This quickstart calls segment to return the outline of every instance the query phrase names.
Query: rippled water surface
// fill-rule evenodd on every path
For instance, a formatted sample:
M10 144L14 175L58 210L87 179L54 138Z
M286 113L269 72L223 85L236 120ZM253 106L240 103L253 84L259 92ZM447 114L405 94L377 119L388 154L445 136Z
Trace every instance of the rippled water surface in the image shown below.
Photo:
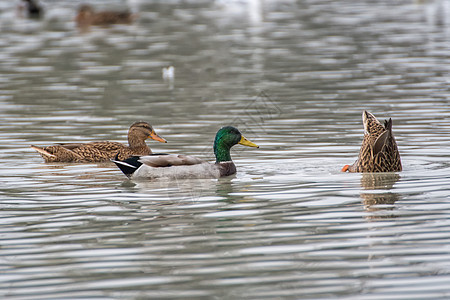
M140 14L136 24L93 29L81 35L72 21L79 2L46 0L46 17L39 21L16 18L12 1L0 5L0 185L0 297L6 299L295 299L450 299L450 88L450 1L424 1L130 1L129 6ZM194 180L131 182L112 164L81 164L45 163L29 146L62 142L106 140L125 142L129 125L138 120L147 120L168 143L147 142L155 152L192 154L213 161L212 144L216 130L224 125L236 125L249 139L260 145L259 149L236 146L231 153L238 169L238 175L218 180ZM366 109L381 119L392 117L405 171L394 174L341 174L340 169L356 159L363 133L361 114ZM97 8L125 8L124 1L95 1ZM175 67L175 79L162 79L162 67Z

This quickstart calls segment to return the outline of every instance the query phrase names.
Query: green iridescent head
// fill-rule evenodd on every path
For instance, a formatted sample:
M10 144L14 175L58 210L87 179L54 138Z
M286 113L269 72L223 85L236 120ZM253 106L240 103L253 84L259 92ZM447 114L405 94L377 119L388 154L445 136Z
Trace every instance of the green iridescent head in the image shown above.
M241 134L237 128L230 126L223 127L217 132L214 143L214 151L217 163L218 162L231 161L230 150L233 145L239 144L251 147L255 147L259 148L259 146L248 140Z

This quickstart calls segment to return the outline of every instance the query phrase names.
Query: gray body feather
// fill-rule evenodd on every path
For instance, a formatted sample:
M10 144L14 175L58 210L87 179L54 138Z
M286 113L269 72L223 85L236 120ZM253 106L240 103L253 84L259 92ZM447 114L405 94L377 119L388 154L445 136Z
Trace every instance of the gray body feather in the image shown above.
M142 156L139 160L142 164L131 176L132 179L143 179L166 178L174 178L178 179L191 178L218 178L236 173L236 169L234 163L231 161L211 164L193 156L170 154L172 155L162 155Z

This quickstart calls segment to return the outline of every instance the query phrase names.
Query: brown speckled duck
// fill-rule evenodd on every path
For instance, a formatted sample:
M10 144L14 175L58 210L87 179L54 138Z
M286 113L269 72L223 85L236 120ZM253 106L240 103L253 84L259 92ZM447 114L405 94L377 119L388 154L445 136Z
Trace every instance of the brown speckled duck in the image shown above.
M137 15L133 14L128 11L107 11L95 12L91 6L87 4L82 4L79 8L77 16L75 18L77 25L81 31L87 31L91 25L98 26L105 26L117 24L130 24L136 19Z
M364 111L362 116L364 128L364 136L358 158L352 165L345 165L342 169L342 171L357 172L397 172L402 170L402 166L400 156L396 142L392 132L392 119L386 120L383 125L378 121L374 115L369 112Z
M44 147L30 146L35 150L44 158L45 162L74 162L78 163L89 162L100 162L109 161L117 156L121 159L126 159L131 156L140 155L150 155L152 152L145 142L145 139L150 138L157 141L166 143L166 140L157 135L151 125L146 122L140 121L131 125L128 134L128 139L129 147L123 144L118 142L103 141L87 143L74 143L60 144Z

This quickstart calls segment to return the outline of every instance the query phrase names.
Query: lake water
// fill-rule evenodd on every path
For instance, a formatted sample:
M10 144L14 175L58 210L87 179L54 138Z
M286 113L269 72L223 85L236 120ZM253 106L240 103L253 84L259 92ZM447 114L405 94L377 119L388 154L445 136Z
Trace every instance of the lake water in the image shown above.
M79 2L47 0L45 19L38 21L15 18L12 2L6 1L0 5L0 185L0 296L4 299L394 299L450 299L450 1L327 1L256 1L134 1L129 4L140 15L135 25L93 29L85 34L78 33L73 20ZM238 170L236 176L214 180L131 182L112 164L46 164L29 146L62 142L108 140L125 142L129 124L139 120L148 121L168 143L147 142L155 152L192 154L213 161L212 144L215 133L223 125L233 125L261 148L233 147L232 155ZM339 170L356 159L363 134L361 114L366 109L382 120L391 116L405 171L395 174L348 174ZM97 8L124 8L123 1L96 1ZM162 67L175 66L175 79L162 80Z

